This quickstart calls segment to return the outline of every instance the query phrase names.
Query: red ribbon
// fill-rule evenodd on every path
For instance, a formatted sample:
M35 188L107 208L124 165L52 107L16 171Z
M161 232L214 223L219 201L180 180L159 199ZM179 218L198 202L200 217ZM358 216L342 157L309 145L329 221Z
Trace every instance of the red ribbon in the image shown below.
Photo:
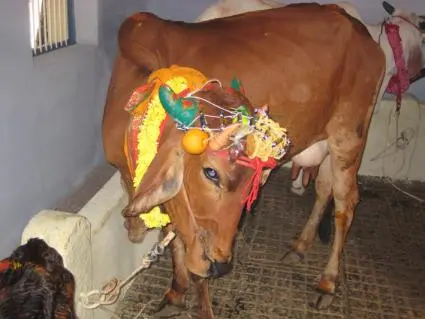
M261 181L263 169L268 168L273 169L278 164L274 158L269 158L265 163L257 157L253 159L241 156L235 162L246 167L252 168L254 171L250 181L244 191L244 198L241 203L246 203L248 212L251 212L252 205L255 201L257 199ZM251 188L249 192L250 186Z

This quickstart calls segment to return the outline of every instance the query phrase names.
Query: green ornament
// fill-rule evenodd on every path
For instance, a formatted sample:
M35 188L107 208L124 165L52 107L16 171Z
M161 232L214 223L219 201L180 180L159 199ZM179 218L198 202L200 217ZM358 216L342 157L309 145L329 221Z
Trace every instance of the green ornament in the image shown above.
M182 98L176 98L176 95L168 85L165 84L160 86L159 91L159 98L161 103L168 114L174 119L181 123L187 127L192 123L196 116L198 112L198 101ZM184 104L189 104L190 106L184 108Z

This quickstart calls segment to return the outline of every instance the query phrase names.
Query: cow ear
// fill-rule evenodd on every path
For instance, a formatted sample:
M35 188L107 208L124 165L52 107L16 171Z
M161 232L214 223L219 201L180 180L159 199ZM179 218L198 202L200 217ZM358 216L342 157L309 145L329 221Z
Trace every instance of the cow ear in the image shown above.
M143 178L128 206L124 209L123 214L126 217L133 217L143 213L147 212L154 207L167 201L175 196L180 190L183 182L184 154L181 141L182 133L175 128L173 122L169 121L172 127L169 127L169 134L162 136L164 142L160 144L156 155Z

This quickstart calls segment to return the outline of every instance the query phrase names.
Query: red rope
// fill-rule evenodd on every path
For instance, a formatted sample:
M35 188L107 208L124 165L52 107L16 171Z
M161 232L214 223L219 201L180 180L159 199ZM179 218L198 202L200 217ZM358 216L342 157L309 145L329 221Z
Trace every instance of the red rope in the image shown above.
M275 159L270 157L266 162L262 161L257 157L253 159L244 156L240 156L236 161L237 164L245 166L245 167L252 168L254 172L249 182L244 190L244 196L242 202L244 205L246 202L248 212L251 212L252 205L255 201L257 199L261 181L263 169L268 168L272 169L276 167L277 163ZM216 155L223 158L228 158L229 154L228 150L222 151L224 150L215 152Z

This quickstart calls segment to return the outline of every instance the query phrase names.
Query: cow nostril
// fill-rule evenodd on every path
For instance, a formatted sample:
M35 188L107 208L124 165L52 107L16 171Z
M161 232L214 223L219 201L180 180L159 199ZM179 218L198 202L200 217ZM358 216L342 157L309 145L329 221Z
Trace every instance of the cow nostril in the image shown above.
M211 262L211 263L209 271L209 277L213 278L217 278L227 274L233 269L233 263L229 262L230 263L224 263L216 262Z

